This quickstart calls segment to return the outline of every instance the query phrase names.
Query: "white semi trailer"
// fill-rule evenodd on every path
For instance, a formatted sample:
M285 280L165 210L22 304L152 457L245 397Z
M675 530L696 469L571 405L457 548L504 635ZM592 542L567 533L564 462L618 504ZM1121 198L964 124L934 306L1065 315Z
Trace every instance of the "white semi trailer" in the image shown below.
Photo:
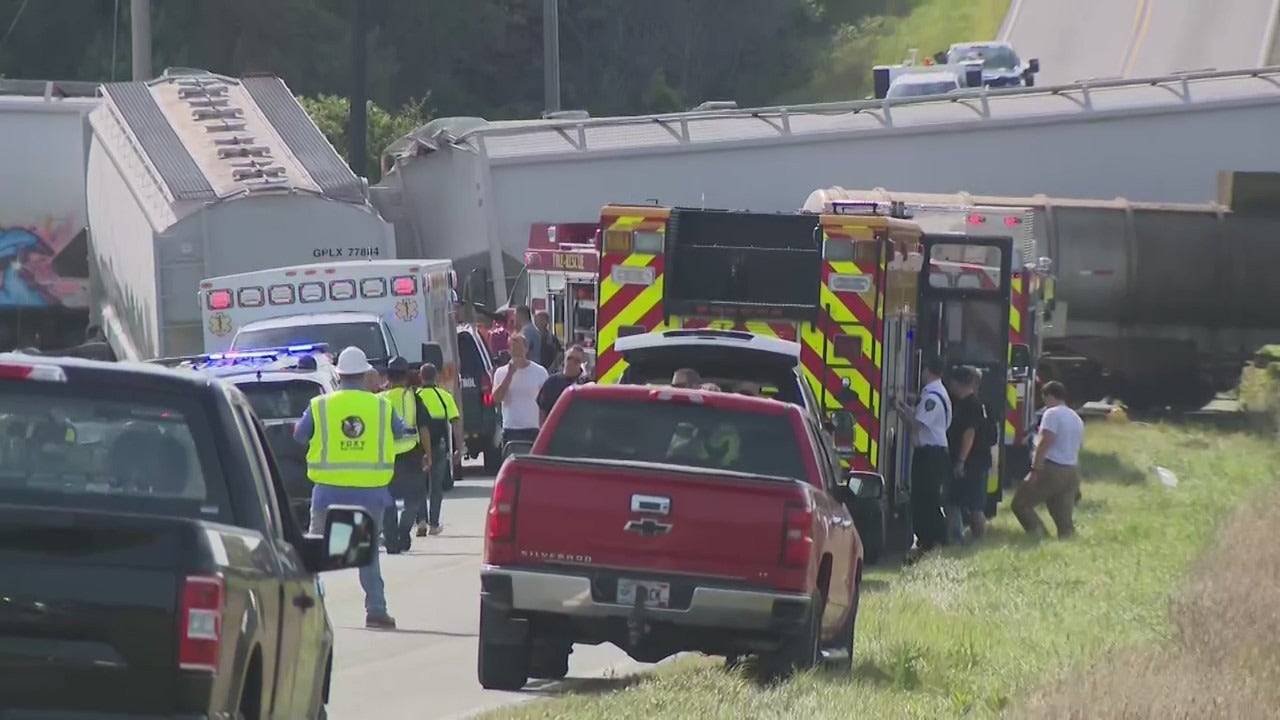
M92 135L88 163L88 217L95 230L90 261L103 292L95 307L109 343L122 360L202 353L204 332L196 293L201 279L277 267L338 260L384 260L396 258L393 231L368 203L366 182L351 172L280 79L263 75L236 79L199 71L167 72L155 81L103 84L101 106L91 114Z

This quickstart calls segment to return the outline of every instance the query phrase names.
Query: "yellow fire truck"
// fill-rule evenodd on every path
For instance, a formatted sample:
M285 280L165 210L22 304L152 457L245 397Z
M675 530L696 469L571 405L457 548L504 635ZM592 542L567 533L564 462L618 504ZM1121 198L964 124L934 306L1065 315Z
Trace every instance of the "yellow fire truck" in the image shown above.
M1030 439L1035 430L1038 393L1037 377L1043 342L1052 311L1054 282L1050 260L1037 254L1048 246L1036 229L1032 208L949 203L922 200L925 196L894 193L880 189L864 191L834 187L814 191L804 205L806 210L820 210L834 202L899 202L926 233L963 233L970 236L1009 236L1013 242L1013 258L1009 289L1008 342L1001 354L1007 358L1007 375L975 354L947 356L950 362L975 365L985 372L981 395L990 408L999 394L1005 395L1005 414L1000 429L1001 441L989 487L991 513L1005 489L1018 481L1030 467ZM999 288L1000 268L982 264L983 251L969 249L970 257L980 262L964 262L965 256L957 254L938 261L937 268L948 273L945 280L957 287ZM1001 344L1000 332L991 327L981 346L989 351Z
M1011 238L946 234L928 237L897 205L837 202L820 214L777 214L645 206L608 205L602 211L599 295L597 377L600 382L619 382L626 364L614 346L619 337L678 328L718 328L742 330L798 342L803 372L835 430L836 444L851 469L881 473L886 489L880 539L864 531L869 548L885 542L890 519L906 517L910 451L905 420L894 411L892 399L918 391L921 354L932 351L948 358L962 348L964 330L989 319L990 312L1009 313ZM945 264L923 269L925 257L944 264L953 254L976 251L1002 271L995 290L956 289L932 279L945 276ZM1004 394L995 406L1004 413Z

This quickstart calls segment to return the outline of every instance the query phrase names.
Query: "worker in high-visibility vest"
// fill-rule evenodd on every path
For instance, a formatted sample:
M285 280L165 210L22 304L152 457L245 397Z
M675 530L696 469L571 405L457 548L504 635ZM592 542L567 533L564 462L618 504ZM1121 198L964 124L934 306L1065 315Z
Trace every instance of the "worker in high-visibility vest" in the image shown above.
M416 517L426 503L427 491L426 475L430 470L433 454L432 440L441 437L432 426L430 415L409 381L411 376L408 362L403 357L395 357L388 364L386 373L389 387L379 394L387 399L408 428L416 428L417 434L397 440L395 470L390 488L393 499L403 501L404 511L398 514L394 503L387 507L384 517L384 537L388 554L397 554L409 550L412 542L411 533Z
M426 363L421 367L420 376L422 387L416 390L421 406L429 418L429 429L434 446L431 454L433 459L428 472L428 501L418 519L417 536L439 535L443 530L440 519L444 488L456 459L460 462L460 454L463 443L460 415L455 400L447 390L438 387L438 370L434 364ZM449 452L451 436L453 452Z
M339 354L336 369L339 376L339 391L314 397L295 427L294 440L307 446L307 474L314 485L311 504L310 534L323 535L328 507L335 505L351 505L363 508L370 514L374 527L372 562L359 569L359 578L365 594L366 628L395 629L395 620L388 613L379 557L376 547L379 530L386 507L394 502L388 490L394 472L396 452L396 439L412 433L387 400L367 390L367 376L372 369L364 352L357 347L348 347Z

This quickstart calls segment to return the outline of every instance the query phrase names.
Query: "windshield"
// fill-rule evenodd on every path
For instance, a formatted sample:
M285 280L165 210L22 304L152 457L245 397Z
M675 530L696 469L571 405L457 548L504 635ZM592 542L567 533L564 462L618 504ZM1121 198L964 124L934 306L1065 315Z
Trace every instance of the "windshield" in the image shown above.
M570 403L554 428L546 451L551 456L664 463L705 467L806 480L807 474L791 422L787 415L748 413L686 403L642 400L630 401L578 398Z
M280 347L299 344L327 343L330 351L335 356L348 346L355 346L363 350L370 362L388 361L389 355L380 325L374 322L352 322L344 323L310 325L302 324L292 327L250 329L238 332L233 341L231 350L243 350L257 348Z
M193 399L170 394L123 392L107 387L45 383L0 383L0 503L84 510L101 510L194 518L229 523L233 520L227 489L217 459L214 441L201 406Z
M259 381L235 383L237 388L246 395L257 415L265 421L274 420L297 420L307 408L312 398L320 394L323 388L320 384L309 380L290 380L288 381Z
M938 81L930 82L895 83L886 94L888 98L915 97L947 93L957 89L959 85L954 81Z
M1016 54L1011 48L999 46L975 47L958 49L952 52L949 61L953 63L960 62L982 61L985 70L998 70L1011 69L1019 65L1019 60Z

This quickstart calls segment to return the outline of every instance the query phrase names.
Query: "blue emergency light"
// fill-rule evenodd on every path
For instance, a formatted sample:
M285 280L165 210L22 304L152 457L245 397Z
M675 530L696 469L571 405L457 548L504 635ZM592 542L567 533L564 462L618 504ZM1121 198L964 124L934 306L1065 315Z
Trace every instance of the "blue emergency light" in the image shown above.
M277 363L286 366L299 366L304 358L310 359L314 367L314 354L326 352L328 347L327 343L312 343L268 348L258 348L207 354L195 357L192 362L192 369L201 370L213 368L242 368Z

